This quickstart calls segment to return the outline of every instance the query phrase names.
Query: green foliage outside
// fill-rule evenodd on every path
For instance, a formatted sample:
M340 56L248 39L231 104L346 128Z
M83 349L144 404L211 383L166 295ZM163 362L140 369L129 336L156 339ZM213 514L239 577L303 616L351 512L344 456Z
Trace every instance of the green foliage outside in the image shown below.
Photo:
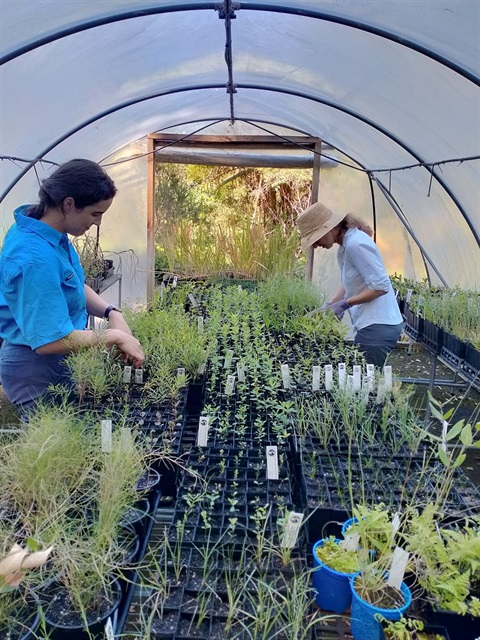
M156 169L155 207L156 269L158 273L167 272L190 276L203 276L215 274L230 275L236 277L262 279L273 273L292 271L300 254L298 233L295 228L295 219L299 212L308 205L310 197L311 171L275 169L159 164Z

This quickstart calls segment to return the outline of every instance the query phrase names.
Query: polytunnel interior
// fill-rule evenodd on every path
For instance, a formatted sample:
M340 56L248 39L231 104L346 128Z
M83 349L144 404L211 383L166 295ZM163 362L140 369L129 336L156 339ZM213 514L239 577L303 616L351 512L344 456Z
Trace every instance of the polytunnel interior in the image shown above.
M478 287L480 268L479 160L480 108L479 89L480 45L479 31L480 9L478 1L356 2L147 2L143 1L31 2L0 2L1 197L2 231L10 226L14 207L35 199L39 180L56 165L74 157L87 157L102 163L114 179L120 192L102 226L105 247L111 251L134 250L138 258L125 284L127 297L144 297L151 272L147 255L147 136L156 132L209 136L270 135L280 141L300 135L316 138L329 148L321 153L343 158L336 178L330 182L326 169L317 196L331 206L356 211L375 223L379 244L401 246L400 271L447 286Z

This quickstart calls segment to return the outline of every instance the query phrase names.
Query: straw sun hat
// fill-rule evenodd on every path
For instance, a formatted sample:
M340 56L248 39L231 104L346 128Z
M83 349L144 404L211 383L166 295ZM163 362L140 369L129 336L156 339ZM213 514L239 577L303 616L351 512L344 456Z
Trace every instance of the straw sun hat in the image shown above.
M301 236L301 248L305 251L312 245L335 227L345 218L347 214L334 212L321 203L317 202L306 209L297 217L296 224Z

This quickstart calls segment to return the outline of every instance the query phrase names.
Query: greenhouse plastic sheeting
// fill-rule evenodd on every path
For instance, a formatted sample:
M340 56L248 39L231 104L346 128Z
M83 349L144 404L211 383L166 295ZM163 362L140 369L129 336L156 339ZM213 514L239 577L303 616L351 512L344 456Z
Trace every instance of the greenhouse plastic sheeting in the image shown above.
M480 285L480 90L480 3L476 0L383 0L223 2L149 2L133 0L0 0L0 156L0 177L2 229L10 224L12 207L35 197L38 177L47 174L51 166L39 159L58 163L79 155L100 161L129 155L129 145L136 145L150 133L168 128L169 132L193 131L223 119L225 132L237 133L240 122L251 122L249 131L283 130L319 137L352 160L353 171L367 171L376 184L379 234L386 226L381 217L386 201L391 209L385 220L402 220L408 231L401 238L406 251L413 245L422 249L424 266L432 281L475 288ZM132 183L140 186L131 215L146 221L146 162L135 161L129 168L115 167L114 174L123 198ZM134 243L142 254L147 230L137 222ZM346 207L357 210L357 202L348 200L348 187L344 185ZM231 52L231 67L226 64L225 51ZM234 93L226 91L230 79Z

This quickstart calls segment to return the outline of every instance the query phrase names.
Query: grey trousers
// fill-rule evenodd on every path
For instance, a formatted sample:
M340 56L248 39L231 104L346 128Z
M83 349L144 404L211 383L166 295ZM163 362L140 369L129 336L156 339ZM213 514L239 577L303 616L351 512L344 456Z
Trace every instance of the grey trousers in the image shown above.
M381 368L385 363L387 356L394 348L403 329L403 322L397 325L373 324L362 329L357 332L354 339L354 343L358 345L360 350L365 357L368 364L372 364Z

